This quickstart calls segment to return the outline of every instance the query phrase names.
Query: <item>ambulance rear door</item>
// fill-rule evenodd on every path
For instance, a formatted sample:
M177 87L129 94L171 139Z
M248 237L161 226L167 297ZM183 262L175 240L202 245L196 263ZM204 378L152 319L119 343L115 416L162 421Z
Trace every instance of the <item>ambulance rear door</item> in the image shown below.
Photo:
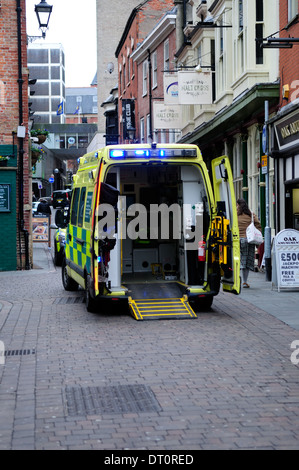
M216 227L218 223L218 234L221 233L219 237L219 249L221 253L220 260L222 283L224 291L236 294L240 294L240 252L239 233L235 193L233 183L233 178L229 158L225 156L212 160L212 172L215 203L217 208Z

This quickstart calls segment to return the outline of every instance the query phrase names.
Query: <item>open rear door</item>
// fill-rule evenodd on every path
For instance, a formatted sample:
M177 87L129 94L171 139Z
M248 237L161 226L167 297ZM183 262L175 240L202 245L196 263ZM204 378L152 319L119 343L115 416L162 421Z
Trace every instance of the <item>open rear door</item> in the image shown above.
M212 161L213 186L215 202L218 208L219 224L223 226L221 229L224 234L224 238L220 245L219 249L225 251L225 256L222 257L221 267L223 290L229 292L236 294L240 294L240 250L239 233L237 213L235 193L233 183L233 178L230 163L228 157L223 156Z

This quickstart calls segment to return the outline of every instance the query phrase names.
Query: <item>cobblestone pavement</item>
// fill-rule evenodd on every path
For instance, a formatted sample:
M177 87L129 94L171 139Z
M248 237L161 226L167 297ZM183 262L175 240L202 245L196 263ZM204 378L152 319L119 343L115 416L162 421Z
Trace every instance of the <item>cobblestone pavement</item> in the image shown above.
M0 339L5 345L5 364L0 366L0 450L19 449L51 450L60 449L94 449L117 450L130 449L171 450L224 449L299 449L299 365L291 364L292 342L299 339L299 332L243 298L221 293L214 302L212 311L200 313L197 320L170 320L137 322L124 311L112 312L105 308L99 315L86 312L82 292L68 293L62 289L60 268L55 269L49 265L49 270L33 270L29 272L1 273L0 310Z

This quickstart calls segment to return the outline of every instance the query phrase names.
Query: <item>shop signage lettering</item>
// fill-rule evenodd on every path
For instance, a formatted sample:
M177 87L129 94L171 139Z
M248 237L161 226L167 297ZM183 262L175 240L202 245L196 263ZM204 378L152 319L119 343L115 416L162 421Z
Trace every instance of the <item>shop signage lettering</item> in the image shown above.
M0 212L10 212L10 184L0 183Z
M212 74L209 72L178 72L178 96L180 104L196 104L200 105L212 103Z
M274 244L276 272L278 289L285 287L288 288L299 288L299 231L295 230L287 229L276 235Z
M155 102L154 105L154 129L181 129L181 110L179 105L166 105L165 103L161 103Z
M278 144L280 150L286 150L298 144L299 136L299 113L297 112L279 121L274 124L275 131Z
M282 128L281 129L281 134L284 139L290 136L299 132L299 120L286 126Z

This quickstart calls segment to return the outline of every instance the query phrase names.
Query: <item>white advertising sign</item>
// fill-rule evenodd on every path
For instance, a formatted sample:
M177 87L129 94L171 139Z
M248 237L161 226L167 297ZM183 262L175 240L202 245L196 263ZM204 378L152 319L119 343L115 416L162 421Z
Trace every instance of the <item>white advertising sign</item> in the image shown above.
M290 229L287 229L280 232L275 238L274 245L277 282L278 290L283 287L288 288L299 288L299 231Z
M181 129L181 111L179 105L167 105L163 103L158 102L154 102L154 129Z
M212 72L200 72L194 71L190 72L180 71L178 74L178 95L180 104L212 104Z
M179 103L178 94L178 74L176 73L165 73L164 76L164 103L167 104L177 104Z

